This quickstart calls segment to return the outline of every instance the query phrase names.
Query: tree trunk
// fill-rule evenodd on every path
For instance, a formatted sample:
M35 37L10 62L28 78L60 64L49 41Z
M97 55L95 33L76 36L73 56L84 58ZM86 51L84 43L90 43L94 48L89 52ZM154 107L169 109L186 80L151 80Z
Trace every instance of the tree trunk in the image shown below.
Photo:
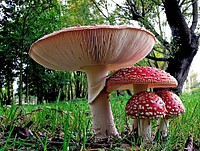
M69 101L71 99L70 94L70 85L67 85L67 100Z
M182 90L184 83L187 78L188 74L192 61L198 50L198 43L199 37L195 35L194 31L196 27L197 19L198 12L197 9L197 3L195 0L193 3L193 23L191 27L189 28L182 13L178 4L177 0L166 0L162 3L164 3L165 12L167 17L167 20L171 29L173 38L174 46L171 51L174 55L173 54L174 57L170 59L168 66L166 70L168 72L177 79L178 83L178 87L177 88L173 88L174 93L180 93Z
M81 84L80 80L81 76L80 78L81 75L81 72L80 71L76 71L74 72L75 86L75 92L76 98L81 98Z
M26 103L29 103L29 65L27 60L26 76L26 98L25 99Z
M71 91L70 95L70 99L74 99L73 90L72 81L70 81L70 93Z
M37 93L37 104L42 104L43 96L43 88L42 90L41 84L40 86L38 82Z
M3 106L4 104L4 100L3 102L4 98L3 89L3 84L1 82L1 78L0 81L0 106Z
M22 94L23 96L22 91L22 81L23 83L22 79L23 81L22 76L23 72L22 69L23 71L22 67L23 63L22 62L22 50L20 50L21 55L20 56L21 60L20 65L20 70L19 83L19 105L22 105Z
M195 48L189 46L181 49L183 49L182 51L180 48L180 52L176 54L174 58L170 59L168 66L168 69L167 67L166 72L168 72L177 79L178 83L178 87L174 88L172 88L173 91L178 94L181 92L185 81L186 81L190 68L192 61L197 52L198 48L198 46L196 42L197 47ZM188 54L187 56L186 53L184 50L186 50Z
M11 97L11 83L10 85L11 81L9 76L8 75L7 82L7 96L5 102L6 105L11 105L12 104Z

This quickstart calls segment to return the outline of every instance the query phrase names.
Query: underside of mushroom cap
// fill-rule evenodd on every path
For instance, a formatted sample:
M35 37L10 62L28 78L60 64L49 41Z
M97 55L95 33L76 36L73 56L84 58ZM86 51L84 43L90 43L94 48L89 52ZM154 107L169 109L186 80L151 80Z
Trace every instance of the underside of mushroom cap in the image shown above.
M145 57L151 50L156 41L152 33L144 29L131 26L121 25L122 26L99 25L92 26L81 26L65 28L45 36L38 40L31 46L30 51L30 56L37 62L45 67L56 70L65 71L69 71L84 70L84 68L88 66L103 65L107 66L108 70L117 70L123 67L129 66L139 61Z
M176 79L168 73L163 70L151 67L137 66L135 67L130 67L121 69L110 75L108 79L107 77L106 88L107 92L111 92L114 90L118 90L133 89L133 84L147 84L148 86L148 88L162 88L173 87L177 87L178 84Z
M166 116L165 115L166 110L165 105L165 104L160 97L153 92L149 92L143 91L145 92L141 92L134 95L130 98L126 105L126 115L131 118L136 119L134 118L143 119L155 119Z
M156 94L162 98L162 99L165 103L166 108L167 110L165 119L166 118L170 118L179 116L185 112L185 108L180 98L174 93L170 91L166 90L159 90L161 91L157 91Z

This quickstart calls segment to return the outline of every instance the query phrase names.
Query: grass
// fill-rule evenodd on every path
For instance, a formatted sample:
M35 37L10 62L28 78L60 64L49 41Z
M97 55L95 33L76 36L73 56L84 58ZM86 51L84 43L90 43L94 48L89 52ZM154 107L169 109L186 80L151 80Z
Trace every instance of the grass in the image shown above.
M93 137L91 117L89 106L86 100L76 99L78 100L72 100L68 102L56 102L39 106L35 105L13 106L10 108L0 108L0 150L72 150L84 150L89 148L88 143L93 141ZM192 132L194 136L194 143L199 147L200 135L200 89L193 92L181 95L181 98L187 110L185 114L177 118L174 118L170 121L169 134L168 138L164 141L157 140L153 143L146 146L140 146L140 150L163 151L167 151L184 150L184 146L187 139ZM108 150L114 150L118 151L125 150L122 146L120 148L119 144L123 142L127 144L127 143L132 145L132 151L137 147L137 141L130 134L129 130L131 123L131 119L126 118L124 109L127 101L130 97L129 96L117 97L111 96L112 108L116 125L120 134L121 134L122 138ZM156 127L156 121L153 121L154 128Z

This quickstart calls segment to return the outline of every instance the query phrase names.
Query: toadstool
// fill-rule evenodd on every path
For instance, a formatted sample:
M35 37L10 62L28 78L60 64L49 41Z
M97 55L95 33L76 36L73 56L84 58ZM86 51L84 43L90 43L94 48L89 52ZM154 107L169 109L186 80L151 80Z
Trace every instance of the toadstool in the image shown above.
M165 104L160 97L153 92L149 92L143 91L144 92L140 92L132 96L129 100L126 105L126 115L131 118L134 119L138 119L138 125L139 123L138 131L139 135L145 140L151 140L151 120L160 118L164 116L166 111Z
M93 127L95 134L95 140L106 138L109 136L118 136L119 135L115 126L111 109L108 93L104 90L106 78L109 70L117 70L121 68L129 66L143 59L151 50L156 41L154 35L147 30L126 25L115 26L105 25L97 25L93 26L81 26L65 28L45 36L36 41L30 48L30 56L37 62L47 68L62 71L75 71L77 70L86 72L88 81L88 100L92 114Z
M134 94L136 94L142 91L147 91L148 88L161 88L176 87L177 85L177 80L172 76L168 73L160 69L155 68L151 67L141 66L137 66L135 67L129 67L121 69L117 71L110 75L106 82L106 91L109 93L115 90L119 90L132 89L134 90ZM137 119L134 119L133 121L133 125L132 125L134 130L137 130L137 128L138 123Z
M160 119L158 124L159 126L158 130L159 128L161 135L162 138L166 138L167 137L167 133L168 129L167 131L169 124L169 119L175 117L179 116L185 112L185 108L180 98L174 93L170 91L166 90L159 90L161 91L157 91L156 94L161 97L164 102L165 102L166 110L167 108L166 116L164 118Z
M176 87L177 85L177 80L172 76L168 73L163 70L152 67L144 66L138 66L134 67L129 67L121 69L110 75L108 79L107 78L106 89L107 92L111 92L114 90L118 90L133 89L135 94L142 91L146 91L149 88L159 88Z

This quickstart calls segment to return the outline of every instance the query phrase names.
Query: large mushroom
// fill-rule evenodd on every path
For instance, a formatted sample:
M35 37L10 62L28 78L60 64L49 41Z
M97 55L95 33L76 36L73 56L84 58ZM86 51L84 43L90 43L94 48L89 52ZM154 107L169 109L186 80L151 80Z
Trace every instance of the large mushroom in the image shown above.
M156 41L154 36L147 30L130 26L123 25L119 26L99 25L93 26L81 26L66 28L45 36L36 41L30 48L30 56L37 62L45 67L56 70L63 71L73 71L77 70L86 72L88 81L88 99L92 113L93 127L95 134L95 138L96 140L119 135L115 126L111 109L108 93L104 90L106 78L108 71L115 70L132 65L144 58L151 50Z
M174 117L178 117L179 116L185 112L185 108L180 98L174 93L170 91L166 90L159 90L161 91L157 91L156 94L162 98L162 99L165 103L166 109L167 109L166 116L163 118L159 119L158 125L160 126L158 128L161 134L161 138L163 139L167 137L168 128L169 124L169 119Z
M106 83L106 91L109 93L115 90L125 90L127 89L132 90L133 88L134 94L136 94L143 91L147 91L148 88L163 88L176 87L177 85L177 80L172 76L168 73L163 70L151 67L141 66L137 66L135 67L129 67L121 69L110 75ZM138 124L138 120L134 118L133 123L133 129L137 131Z
M153 119L157 119L165 116L166 108L165 109L165 104L160 97L153 92L149 92L143 91L132 96L129 100L126 105L126 115L129 117L133 119L137 119L139 121L138 126L139 124L138 132L141 137L145 140L143 141L150 141L152 137L151 134L151 128L152 130L151 124L151 120Z

